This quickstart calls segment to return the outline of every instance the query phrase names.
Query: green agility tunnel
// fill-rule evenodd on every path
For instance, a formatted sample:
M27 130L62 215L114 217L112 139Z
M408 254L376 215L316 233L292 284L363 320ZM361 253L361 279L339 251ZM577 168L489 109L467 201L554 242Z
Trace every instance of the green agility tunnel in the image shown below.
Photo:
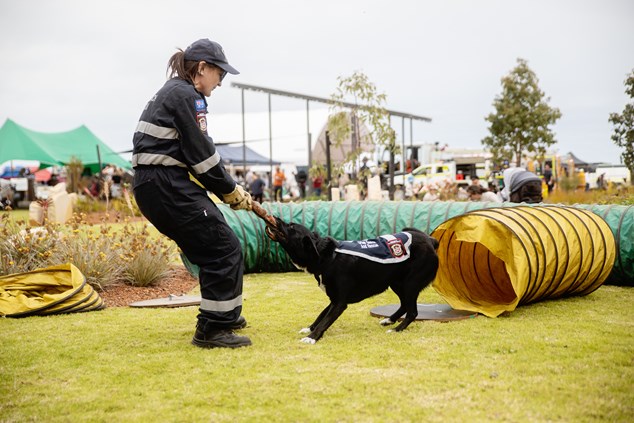
M616 243L616 260L611 274L606 282L608 284L634 287L634 206L600 205L576 204L574 207L591 211L601 217L609 226L614 236Z
M606 248L613 244L616 252L592 251L592 263L599 263L599 258L604 256L605 264L600 274L609 273L605 283L628 286L634 286L634 208L626 206L578 205L570 207L536 205L532 206L510 203L462 202L377 201L327 202L318 201L295 203L266 203L262 205L269 213L286 221L300 223L323 236L330 236L339 240L355 240L375 237L382 234L398 232L405 227L415 227L429 234L449 220L466 214L495 208L499 210L521 208L525 214L535 213L537 217L545 214L541 209L565 209L569 215L573 209L589 210L591 216L583 219L592 219L593 225L602 225L601 241L595 238L594 232L583 244L570 241L570 257L583 253L583 266L587 264L589 251L586 246L590 241L594 249L600 249L604 238ZM295 269L284 250L265 235L265 222L250 212L232 210L227 206L219 203L219 207L242 244L246 272L283 272ZM538 289L531 286L530 296L517 303L523 304L536 298L543 299ZM198 274L198 267L193 265L183 256L183 261L193 276ZM488 236L499 237L501 243L512 235L507 232L499 231ZM565 270L566 276L547 285L552 289L556 282L568 283L569 270ZM561 295L579 295L590 291L582 289L578 291L567 291ZM536 228L545 227L556 226L555 220L547 224L533 223ZM576 219L573 229L578 229L586 222ZM537 248L542 249L542 245L534 246L529 244L527 248L534 252ZM608 230L607 234L601 222L607 224ZM574 271L582 275L585 270ZM561 291L553 291L558 297ZM534 242L545 242L532 238ZM578 288L574 282L571 288ZM610 242L609 232L613 236ZM545 275L543 281L548 281Z
M23 273L11 274L0 277L0 316L13 317L24 317L38 315L47 315L98 310L105 307L102 299L96 291L89 285L80 270L71 264L65 264L45 268Z
M435 229L432 234L440 243L438 250L440 264L438 273L433 286L453 308L478 312L494 318L506 311L512 311L519 305L568 296L589 294L602 285L612 270L616 254L614 238L609 226L599 216L586 210L557 206L520 207L484 209L452 218Z

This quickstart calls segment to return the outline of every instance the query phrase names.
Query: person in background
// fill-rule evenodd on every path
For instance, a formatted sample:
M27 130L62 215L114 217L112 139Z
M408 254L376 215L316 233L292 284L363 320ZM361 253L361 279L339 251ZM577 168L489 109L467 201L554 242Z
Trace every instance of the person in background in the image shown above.
M115 169L113 165L109 164L106 164L102 170L102 175L103 179L107 182L110 182L114 173Z
M539 203L543 200L542 193L542 180L536 175L521 167L507 168L503 173L504 186L499 194L502 200L517 203L525 202L526 203Z
M265 185L265 182L261 179L257 173L253 173L251 177L252 180L249 187L250 189L253 200L258 201L256 202L263 203L263 197Z
M316 196L320 197L322 193L322 189L323 179L321 176L315 176L313 179L313 190Z
M433 184L431 184L428 189L428 190L424 195L422 201L435 201L439 200L439 196L438 189L437 185Z
M308 178L307 174L305 170L302 169L298 171L298 172L295 176L296 181L297 181L300 192L300 198L304 199L306 196L306 183Z
M10 209L13 202L14 193L9 181L0 180L0 210L6 209Z
M484 189L482 186L476 185L471 185L467 187L468 200L473 201L493 202L500 203L502 202L499 196L494 193Z
M274 174L273 181L273 188L274 190L273 195L274 201L283 202L283 187L285 180L285 175L283 171L278 165Z
M233 209L252 210L252 198L228 173L212 139L208 134L207 117L207 98L221 84L227 73L236 74L240 73L228 62L221 45L208 39L201 39L172 55L168 63L169 79L145 106L133 137L134 196L143 215L163 234L174 240L189 260L199 267L201 302L192 344L205 348L225 347L234 348L252 345L249 337L236 335L233 331L246 327L247 323L242 315L243 261L240 242L209 195L209 190ZM192 181L190 173L199 183Z
M47 183L48 186L54 186L58 184L59 182L58 176L56 173L52 173L51 176L51 177Z
M543 175L545 184L546 183L549 195L552 191L554 186L554 181L551 168L549 164L545 164Z
M93 175L91 179L90 188L89 186L88 191L92 197L96 199L100 198L100 197L102 193L102 185L100 179L97 175Z

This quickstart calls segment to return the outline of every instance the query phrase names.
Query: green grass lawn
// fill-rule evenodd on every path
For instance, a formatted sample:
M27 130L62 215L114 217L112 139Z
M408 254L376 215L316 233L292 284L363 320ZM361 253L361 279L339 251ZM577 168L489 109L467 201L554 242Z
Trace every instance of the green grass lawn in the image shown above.
M267 421L294 422L455 422L634 421L634 289L606 286L585 297L555 300L525 306L497 319L483 317L447 323L415 322L404 333L388 333L369 312L373 306L397 303L391 291L351 306L316 345L300 344L298 330L311 323L328 301L311 276L301 273L245 275L244 312L250 326L241 331L252 339L254 346L235 350L220 349L204 350L190 345L198 308L156 309L114 308L81 314L0 320L0 422L44 421L49 422L260 422ZM445 303L430 287L419 296L420 303Z

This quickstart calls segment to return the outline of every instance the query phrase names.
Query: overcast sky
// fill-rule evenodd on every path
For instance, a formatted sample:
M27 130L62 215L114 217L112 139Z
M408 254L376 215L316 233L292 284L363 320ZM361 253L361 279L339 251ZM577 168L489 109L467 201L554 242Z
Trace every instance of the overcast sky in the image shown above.
M369 0L153 1L111 0L106 2L19 0L0 3L0 122L8 118L29 129L46 132L68 131L84 124L117 152L131 148L132 134L145 103L164 84L167 60L177 50L200 38L210 38L222 44L230 62L242 74L229 77L210 97L210 135L218 141L242 139L242 120L228 117L241 111L241 90L231 87L232 81L329 98L337 86L337 78L360 70L388 97L387 108L432 118L432 123L413 122L413 141L418 144L438 141L451 147L478 148L488 132L485 117L493 111L492 102L501 91L500 79L514 68L518 57L526 60L539 79L539 86L563 115L554 127L560 153L571 151L584 160L619 163L620 149L609 139L613 129L607 120L611 112L621 113L628 100L623 82L634 67L634 0L551 0L403 1ZM305 154L306 102L274 96L272 124L276 159ZM246 113L267 111L267 95L246 91ZM311 104L311 131L318 131L326 115L323 105ZM268 121L259 127L247 122L246 139L268 138ZM400 141L402 122L398 119L394 123ZM407 120L404 135L408 144L411 137ZM255 143L256 149L268 151L267 143ZM293 129L285 129L289 119L296 120Z

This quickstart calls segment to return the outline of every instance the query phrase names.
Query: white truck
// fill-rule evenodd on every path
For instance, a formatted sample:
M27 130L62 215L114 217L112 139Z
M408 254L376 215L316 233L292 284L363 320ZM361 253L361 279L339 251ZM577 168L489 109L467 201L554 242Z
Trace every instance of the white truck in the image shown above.
M454 184L464 188L471 184L471 175L473 174L480 179L480 184L487 189L488 185L487 180L488 172L484 170L480 171L479 167L474 174L472 169L459 170L462 166L453 161L443 161L432 163L424 164L416 168L410 173L403 175L396 175L394 178L394 186L401 187L404 191L405 197L410 197L422 187L431 184L441 185L447 182Z
M597 167L595 172L589 173L586 174L586 181L590 189L594 189L598 188L597 183L597 178L604 173L604 178L607 184L610 184L614 186L631 186L631 176L629 170L624 165L602 165Z
M394 175L394 185L406 188L410 188L414 185L428 185L432 183L438 184L447 180L455 181L456 173L456 165L452 162L438 162L436 163L424 164L416 168L410 173L403 175Z

